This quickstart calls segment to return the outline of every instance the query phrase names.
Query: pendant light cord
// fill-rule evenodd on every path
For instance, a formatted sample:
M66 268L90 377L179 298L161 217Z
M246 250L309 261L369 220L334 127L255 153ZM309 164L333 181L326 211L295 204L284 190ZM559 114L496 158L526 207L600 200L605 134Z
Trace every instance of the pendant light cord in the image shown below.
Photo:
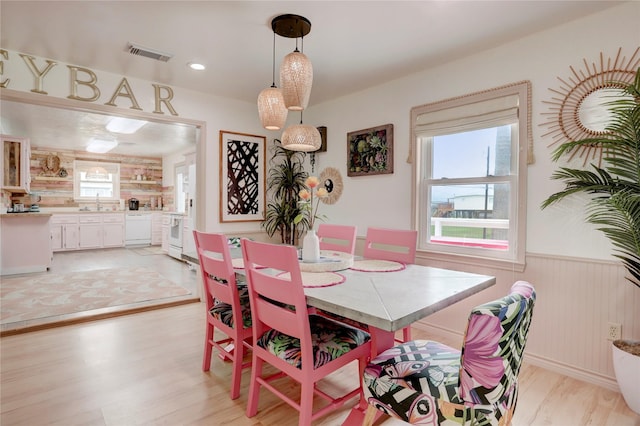
M273 35L273 40L272 59L272 88L276 88L275 81L275 52L276 38L276 34L274 30Z

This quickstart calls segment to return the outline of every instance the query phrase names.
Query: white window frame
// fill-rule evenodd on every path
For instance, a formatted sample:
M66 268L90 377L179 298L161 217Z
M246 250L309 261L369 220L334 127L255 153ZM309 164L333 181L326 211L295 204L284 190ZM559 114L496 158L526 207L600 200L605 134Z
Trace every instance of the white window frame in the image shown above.
M92 167L101 167L106 169L112 171L113 177L112 185L113 185L113 197L100 197L100 201L119 201L120 197L120 163L108 162L101 161L75 160L74 163L74 201L96 201L96 195L88 196L81 196L81 172Z
M413 150L412 173L412 205L413 225L418 231L418 257L440 261L457 261L481 266L523 271L525 266L526 241L527 157L529 150L528 144L531 139L529 102L530 96L530 82L522 82L464 96L415 107L411 111L411 127L410 131ZM425 133L423 122L431 117L443 118L463 127L472 120L476 106L485 103L489 104L503 99L512 99L515 94L517 101L517 116L518 124L512 126L511 174L504 176L492 176L485 179L489 183L510 183L508 250L498 250L476 247L430 243L431 210L430 187L442 184L442 180L431 180L431 145L424 140L432 133L446 134L450 132L433 129ZM456 179L457 183L464 183L465 179Z

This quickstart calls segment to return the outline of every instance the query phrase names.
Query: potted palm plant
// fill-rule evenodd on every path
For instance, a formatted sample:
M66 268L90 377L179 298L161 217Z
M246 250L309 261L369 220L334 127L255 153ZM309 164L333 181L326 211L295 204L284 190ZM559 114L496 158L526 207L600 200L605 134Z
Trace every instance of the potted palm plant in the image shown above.
M640 67L636 72L634 81L630 83L612 82L610 87L620 87L620 96L606 103L611 119L602 134L596 137L563 143L553 152L553 160L557 161L565 154L586 146L602 149L602 165L591 164L581 169L562 167L552 174L552 179L561 180L565 185L564 189L548 197L542 204L543 209L571 195L580 193L589 195L586 211L586 221L598 227L613 244L615 252L614 256L621 260L628 273L627 281L640 288ZM613 344L613 361L617 380L624 398L631 409L640 415L640 341L616 340Z
M270 198L267 204L265 218L262 224L263 228L270 237L279 232L282 244L296 245L300 237L306 230L307 222L295 223L295 219L302 211L299 202L299 191L306 189L305 180L309 176L302 165L306 156L304 152L288 150L282 147L280 140L275 139L271 149L271 155L267 181L267 192Z

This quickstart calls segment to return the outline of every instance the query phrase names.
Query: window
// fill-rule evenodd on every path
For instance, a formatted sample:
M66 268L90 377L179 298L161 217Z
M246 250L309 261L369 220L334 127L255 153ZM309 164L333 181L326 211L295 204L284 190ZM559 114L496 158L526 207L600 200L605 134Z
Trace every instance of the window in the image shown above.
M74 199L81 201L96 200L119 200L120 196L120 164L94 161L84 161L76 160L74 163Z
M412 108L412 136L415 140L414 183L414 221L419 233L418 250L424 252L425 256L467 256L477 263L513 268L517 265L524 266L525 243L527 143L530 135L529 128L528 83L524 82L458 98Z

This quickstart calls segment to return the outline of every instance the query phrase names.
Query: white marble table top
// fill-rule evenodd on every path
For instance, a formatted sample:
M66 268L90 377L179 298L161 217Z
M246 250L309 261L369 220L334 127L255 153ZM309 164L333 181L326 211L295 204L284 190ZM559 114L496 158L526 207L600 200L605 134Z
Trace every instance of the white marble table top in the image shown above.
M337 271L347 279L339 285L325 287L304 289L308 304L319 309L370 325L389 332L397 331L429 315L494 285L496 277L410 264L404 270L389 272L366 272L349 269ZM244 271L239 269L238 274L244 275Z
M348 269L338 272L346 277L345 282L336 286L321 288L305 288L308 304L317 308L361 322L391 332L399 330L433 313L451 305L495 284L495 277L411 264L401 271L387 272L365 272Z

